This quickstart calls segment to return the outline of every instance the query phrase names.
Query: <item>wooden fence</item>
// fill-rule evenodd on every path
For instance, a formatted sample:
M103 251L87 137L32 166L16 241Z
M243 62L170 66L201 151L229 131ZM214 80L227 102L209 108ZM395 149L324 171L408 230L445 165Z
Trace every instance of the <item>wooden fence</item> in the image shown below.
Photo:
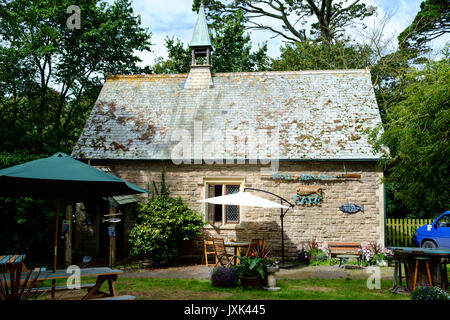
M386 219L386 246L413 246L412 241L416 229L426 224L431 224L434 219Z

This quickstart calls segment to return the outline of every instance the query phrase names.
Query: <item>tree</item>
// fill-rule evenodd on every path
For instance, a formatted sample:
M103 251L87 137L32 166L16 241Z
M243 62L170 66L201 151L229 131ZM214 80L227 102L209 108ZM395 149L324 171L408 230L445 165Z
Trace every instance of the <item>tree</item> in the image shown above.
M415 48L420 50L424 50L424 46L430 41L450 32L450 6L447 0L424 0L420 6L420 10L416 15L413 21L398 37L401 49L410 48Z
M412 68L406 74L408 84L404 93L404 99L390 106L388 110L384 132L379 129L372 132L372 140L376 149L385 151L384 163L388 168L385 182L390 184L395 200L407 209L411 216L433 218L450 207L450 191L448 187L450 183L449 173L450 146L449 142L450 134L450 110L449 106L450 96L450 72L449 53L448 48L444 58L440 61L428 61L424 70Z
M208 11L209 16L217 20L237 11L242 10L245 15L245 21L248 25L248 29L268 30L274 33L274 36L280 36L289 42L304 41L310 37L306 34L307 29L306 24L308 18L312 17L314 21L311 25L311 34L315 40L329 44L333 41L341 37L345 28L355 23L357 19L361 20L368 16L371 16L374 12L372 7L368 7L359 0L350 1L346 0L234 0L230 1L220 0L203 0L204 4ZM281 23L281 27L274 26L274 23L268 24L261 22L260 17L268 18L274 22ZM196 11L202 0L194 0L193 7Z
M134 55L134 50L149 50L150 42L150 34L140 26L140 17L134 15L129 0L117 0L112 6L97 0L84 0L76 2L81 12L81 29L68 29L67 22L69 15L66 9L73 3L69 1L42 0L38 1L12 0L0 0L0 40L2 44L0 51L0 104L2 127L0 134L0 150L9 152L19 149L27 150L32 153L43 153L47 154L57 151L70 152L98 95L102 82L108 73L131 73L140 72L135 63L141 61Z
M212 70L215 72L233 72L256 71L264 71L270 69L270 62L267 56L267 44L265 43L255 52L251 52L251 46L250 35L245 33L245 28L243 24L244 17L242 12L238 11L233 15L228 16L219 24L216 23L216 28L211 40L215 51L212 56Z
M370 66L371 62L369 58L371 50L368 46L366 46L346 40L339 40L329 46L312 41L297 42L293 44L288 44L281 49L281 54L280 58L273 61L273 69L282 71L295 70L315 70L350 69L362 69Z
M385 40L381 39L384 35L385 26L391 17L385 16L377 22L377 26L368 32L364 32L364 38L369 40L374 54L372 66L372 81L374 85L378 103L383 121L385 120L386 111L391 104L395 104L405 98L405 89L408 84L406 75L411 65L420 66L425 64L427 60L424 56L431 49L427 46L431 40L443 35L450 30L448 24L450 8L446 1L436 0L426 0L421 3L421 9L416 15L413 22L397 36L398 47L394 48L392 38Z
M249 34L245 34L245 28L243 24L243 13L238 11L230 15L219 21L215 21L210 25L214 26L211 31L211 42L214 50L211 58L212 72L229 72L262 71L270 69L270 60L267 54L267 44L263 44L257 51L252 52L252 48ZM168 59L158 58L153 68L154 73L188 73L190 69L191 59L191 49L183 44L179 39L174 39L166 38L166 47L168 51Z
M99 0L78 0L74 3L81 9L80 29L69 29L66 22L71 15L66 9L75 2L66 0L0 0L0 168L6 167L50 155L57 151L70 153L98 96L103 82L108 73L134 73L143 71L135 64L140 61L134 54L135 50L150 50L150 33L140 26L140 17L133 14L130 0L117 0L111 5ZM33 252L39 252L39 259L45 259L45 255L52 256L52 251L44 252L39 249L52 247L51 231L55 213L54 202L27 198L0 198L0 234L0 248L9 253L24 252L33 261Z
M155 64L152 69L154 73L159 74L189 73L191 62L191 51L189 47L185 48L183 42L180 40L166 37L165 41L165 45L168 51L168 58L169 59L165 60L161 57L158 58Z

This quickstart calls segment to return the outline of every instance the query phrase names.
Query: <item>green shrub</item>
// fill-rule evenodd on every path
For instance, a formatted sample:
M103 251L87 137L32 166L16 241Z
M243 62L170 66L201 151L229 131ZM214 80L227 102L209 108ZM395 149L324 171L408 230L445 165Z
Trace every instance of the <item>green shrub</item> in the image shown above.
M140 203L140 211L137 225L130 231L131 254L146 259L150 260L156 265L176 259L180 256L183 241L189 240L193 237L201 234L201 230L204 224L202 217L182 202L181 198L174 198L170 197L167 188L163 187L162 192L152 199L145 203Z

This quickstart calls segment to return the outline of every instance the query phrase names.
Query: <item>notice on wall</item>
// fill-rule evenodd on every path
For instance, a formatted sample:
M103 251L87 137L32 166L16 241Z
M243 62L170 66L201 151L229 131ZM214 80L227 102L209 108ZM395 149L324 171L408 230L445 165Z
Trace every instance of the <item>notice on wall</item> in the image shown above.
M65 233L70 232L70 220L63 220L62 223L62 232Z

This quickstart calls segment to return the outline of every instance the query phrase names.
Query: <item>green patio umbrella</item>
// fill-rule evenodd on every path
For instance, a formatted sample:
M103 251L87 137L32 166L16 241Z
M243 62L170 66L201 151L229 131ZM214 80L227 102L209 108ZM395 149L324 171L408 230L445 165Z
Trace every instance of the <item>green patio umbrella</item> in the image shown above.
M12 196L53 197L58 197L70 199L75 201L109 196L145 193L148 191L112 175L74 159L63 153L57 153L52 156L33 161L0 170L0 196Z
M81 201L91 199L97 199L108 196L125 195L141 193L148 193L148 191L112 175L74 159L63 153L57 153L52 156L32 161L22 164L0 170L0 196L26 196L42 198L56 198L56 213L54 247L54 255L53 268L56 272L56 261L58 229L59 200L62 198L74 201Z

